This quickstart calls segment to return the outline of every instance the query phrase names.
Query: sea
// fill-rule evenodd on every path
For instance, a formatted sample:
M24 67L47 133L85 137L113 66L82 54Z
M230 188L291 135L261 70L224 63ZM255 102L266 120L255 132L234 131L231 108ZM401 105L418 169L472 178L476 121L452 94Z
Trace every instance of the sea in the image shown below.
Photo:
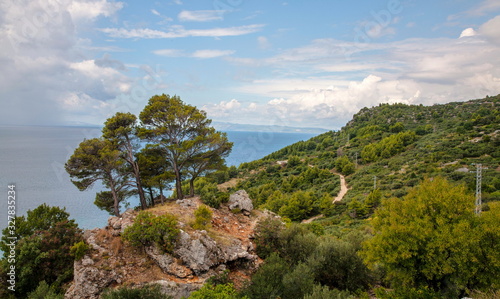
M81 229L89 229L106 226L110 214L99 209L93 204L96 192L104 190L102 184L95 184L90 190L80 191L71 183L70 178L64 169L64 165L81 141L101 136L101 129L96 127L0 126L0 191L0 229L4 229L7 225L9 213L15 212L17 216L26 215L27 210L32 210L45 202L49 206L64 207L69 214L71 219L75 219ZM229 141L233 142L233 150L226 160L228 166L233 165L237 166L244 162L249 162L263 157L286 146L302 140L307 140L317 134L303 133L294 133L226 131ZM137 198L132 198L127 207L133 207L139 203ZM15 195L15 200L9 199L9 195Z

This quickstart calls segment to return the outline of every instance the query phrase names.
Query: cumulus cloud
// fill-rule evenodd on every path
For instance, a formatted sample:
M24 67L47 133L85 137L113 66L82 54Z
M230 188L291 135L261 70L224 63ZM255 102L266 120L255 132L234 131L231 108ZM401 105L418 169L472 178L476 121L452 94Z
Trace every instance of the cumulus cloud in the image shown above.
M472 99L500 93L500 50L496 44L500 22L500 16L492 19L475 30L471 28L465 29L459 38L454 39L450 38L410 39L386 43L361 43L341 41L330 39L318 39L302 47L284 50L274 56L261 59L236 57L227 59L236 64L261 67L266 66L274 68L273 78L262 78L234 87L235 92L268 98L267 104L258 104L257 111L264 111L260 121L265 121L276 116L282 119L292 119L297 125L333 128L339 128L363 107L370 107L383 103L431 104ZM382 54L384 58L383 64L380 60Z
M92 1L17 1L7 0L0 3L0 10L4 12L0 22L0 42L3 46L0 56L1 67L0 72L0 99L2 107L0 114L1 122L11 124L58 124L73 120L80 115L82 121L94 122L96 117L105 113L107 102L130 87L131 80L122 74L127 69L120 61L114 60L109 56L95 59L82 58L80 46L84 43L78 36L79 24L93 22L99 17L110 17L123 6L120 2L108 2L104 0Z
M500 44L500 30L497 29L500 28L500 15L491 19L480 27L479 29L479 33L485 36L490 40L496 43Z
M106 0L98 0L96 1L73 1L68 7L68 11L71 15L74 21L91 21L95 20L99 16L109 17L115 14L119 10L123 8L123 2L109 2Z
M459 38L468 37L469 37L473 36L477 34L475 30L472 28L468 28L464 30L461 33Z

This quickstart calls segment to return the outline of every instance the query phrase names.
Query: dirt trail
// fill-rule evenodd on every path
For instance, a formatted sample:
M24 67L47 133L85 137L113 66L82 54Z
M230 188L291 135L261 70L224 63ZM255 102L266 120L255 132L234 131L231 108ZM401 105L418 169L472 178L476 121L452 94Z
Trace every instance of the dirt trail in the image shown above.
M348 191L349 190L344 176L342 174L338 173L336 173L332 171L332 172L340 177L341 189L335 198L334 197L333 203L338 202L336 201L341 201ZM308 219L302 221L302 223L310 223L315 220L321 218L325 216L321 214L319 215L318 215Z
M340 174L338 174L340 178L341 185L341 189L340 191L337 195L333 201L334 203L338 201L341 201L348 191L348 189L346 181L344 176Z

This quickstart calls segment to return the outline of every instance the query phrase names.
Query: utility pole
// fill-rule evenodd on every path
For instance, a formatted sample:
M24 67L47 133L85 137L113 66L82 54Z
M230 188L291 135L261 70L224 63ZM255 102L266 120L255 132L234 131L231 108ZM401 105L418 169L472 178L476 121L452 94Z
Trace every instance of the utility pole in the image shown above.
M481 213L481 207L482 203L481 194L482 174L482 164L476 164L476 192L475 209L475 213L478 215L482 214Z

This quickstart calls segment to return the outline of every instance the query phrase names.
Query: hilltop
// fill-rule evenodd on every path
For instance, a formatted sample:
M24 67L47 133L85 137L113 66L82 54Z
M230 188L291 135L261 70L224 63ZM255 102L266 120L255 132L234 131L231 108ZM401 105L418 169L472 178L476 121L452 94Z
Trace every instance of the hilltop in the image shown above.
M397 104L382 104L376 107L362 109L340 130L327 132L307 140L288 146L261 159L240 165L239 184L235 187L246 189L259 207L266 208L297 221L322 213L328 216L339 215L347 211L355 218L361 219L369 217L382 197L404 197L409 189L417 185L426 177L442 176L454 182L465 184L472 194L475 190L475 177L476 165L482 164L482 197L486 210L488 202L500 200L500 95L483 99L429 106ZM340 180L334 173L345 174L349 190L343 199L343 203L332 206L327 205L340 191Z

